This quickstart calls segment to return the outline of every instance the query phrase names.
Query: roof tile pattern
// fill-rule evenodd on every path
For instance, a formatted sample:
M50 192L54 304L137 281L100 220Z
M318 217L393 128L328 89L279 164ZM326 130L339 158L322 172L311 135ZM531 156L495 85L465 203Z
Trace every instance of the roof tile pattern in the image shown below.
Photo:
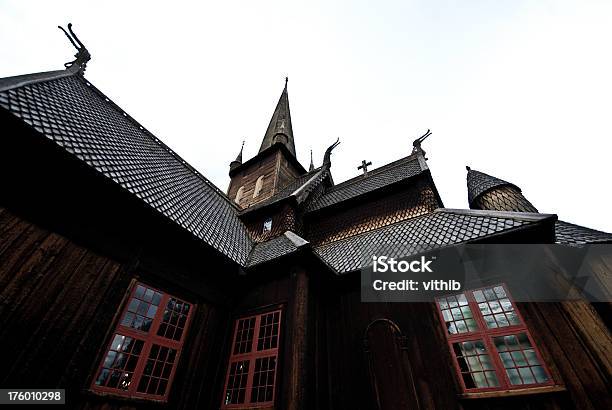
M417 175L423 171L417 156L412 155L389 164L367 173L367 176L360 176L336 185L327 190L318 200L309 205L306 211L316 211L362 195L378 189Z
M8 110L51 140L127 190L164 215L239 264L245 264L252 245L246 229L237 216L237 210L222 192L156 138L123 112L99 91L78 74L48 81L29 84L0 93L0 106Z
M401 222L343 240L320 246L315 248L315 252L329 265L339 273L355 271L372 263L372 255L385 255L397 257L403 257L429 250L478 239L535 223L550 216L545 214L537 218L533 214L523 219L520 214L512 215L508 213L488 213L439 209L432 213L419 217Z
M538 211L524 196L519 189L512 185L503 185L492 188L484 192L473 200L470 204L470 208L475 209L490 210L537 213Z
M500 179L481 172L469 169L467 175L468 201L471 205L475 198L476 198L483 193L495 187L506 185L514 185L506 181ZM520 188L516 187L520 191Z
M562 221L557 221L555 225L556 243L561 244L577 244L600 243L606 242L608 243L612 243L612 234L607 233L595 230L577 225Z
M248 266L251 267L262 263L271 261L299 250L299 246L294 243L286 234L283 234L267 241L255 244L248 261Z

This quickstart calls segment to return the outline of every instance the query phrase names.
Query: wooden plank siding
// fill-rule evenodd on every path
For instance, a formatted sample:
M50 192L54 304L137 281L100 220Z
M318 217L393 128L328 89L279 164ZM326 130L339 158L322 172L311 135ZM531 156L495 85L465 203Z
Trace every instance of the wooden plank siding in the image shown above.
M238 172L231 180L228 192L229 199L235 200L236 194L240 187L243 187L243 192L240 203L241 207L245 208L270 197L274 194L276 183L276 176L278 157L279 152L270 152L258 161ZM257 179L261 176L264 176L262 189L257 197L253 197Z
M414 377L420 409L458 408L471 409L533 409L537 408L556 409L576 408L581 409L603 409L612 407L610 396L610 349L612 345L609 332L593 308L587 302L537 303L519 303L518 306L556 383L566 390L530 395L528 390L517 396L503 395L462 395L455 372L451 364L453 359L447 345L444 329L433 303L361 303L358 278L342 279L342 283L328 292L317 320L325 323L326 336L318 341L326 343L325 348L317 349L323 357L318 357L318 363L326 368L320 371L327 376L327 405L318 408L341 409L376 409L375 393L372 389L363 339L365 328L376 319L386 319L395 323L406 337L407 365Z
M283 150L275 149L262 154L261 158L257 157L254 162L232 175L227 194L230 199L234 200L240 187L243 187L243 193L239 204L243 208L247 208L269 198L281 190L301 174L292 163L287 159ZM258 195L254 197L254 193L257 180L260 176L264 176L262 188Z
M43 228L16 215L4 208L0 209L0 346L4 351L0 385L15 388L67 388L67 402L71 408L94 408L109 409L150 408L151 402L100 396L88 390L98 364L105 353L104 348L113 331L130 286L136 279L155 284L159 280L138 269L118 262L84 247L59 234ZM221 360L216 353L224 348L229 330L229 309L212 306L188 293L187 300L197 305L195 313L180 360L168 404L158 406L176 408L212 408L216 406L222 378ZM172 288L172 292L181 296L187 292Z

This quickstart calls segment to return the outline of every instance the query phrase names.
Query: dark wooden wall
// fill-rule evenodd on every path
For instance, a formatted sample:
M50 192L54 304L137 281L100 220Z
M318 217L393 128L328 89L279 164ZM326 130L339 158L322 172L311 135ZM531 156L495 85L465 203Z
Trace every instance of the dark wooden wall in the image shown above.
M388 319L397 325L405 337L406 363L414 380L420 408L433 409L463 408L468 409L533 409L537 408L560 409L611 409L610 387L612 347L609 331L591 305L587 302L539 303L520 303L519 307L556 383L564 386L566 391L510 397L463 397L451 363L452 359L441 324L434 305L429 303L361 303L358 277L342 279L318 305L317 323L325 324L318 336L317 373L327 378L327 389L319 386L318 408L341 409L376 409L375 394L372 388L368 359L364 346L364 333L369 324L378 319ZM394 386L394 379L383 380L379 382Z
M0 385L13 388L67 388L67 403L74 408L150 408L150 403L103 397L88 391L96 368L104 354L103 349L111 335L133 280L139 280L162 288L197 305L177 371L167 408L215 408L223 377L222 361L217 352L225 347L230 330L230 312L228 308L207 303L187 289L183 289L139 268L121 263L81 246L61 235L45 229L18 216L4 208L0 208L0 320L0 344L3 355Z

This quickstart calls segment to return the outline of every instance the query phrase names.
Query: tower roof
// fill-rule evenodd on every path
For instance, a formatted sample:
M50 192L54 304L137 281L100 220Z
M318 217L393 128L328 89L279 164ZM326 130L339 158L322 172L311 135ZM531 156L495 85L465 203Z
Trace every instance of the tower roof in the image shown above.
M278 142L284 144L293 155L296 156L295 146L290 113L287 86L288 79L286 77L285 85L271 119L263 139L259 152L261 152Z
M465 167L468 171L467 176L468 198L469 203L471 205L475 198L487 191L496 187L508 185L516 188L520 191L519 187L511 183L492 176L479 171L473 170L469 167Z

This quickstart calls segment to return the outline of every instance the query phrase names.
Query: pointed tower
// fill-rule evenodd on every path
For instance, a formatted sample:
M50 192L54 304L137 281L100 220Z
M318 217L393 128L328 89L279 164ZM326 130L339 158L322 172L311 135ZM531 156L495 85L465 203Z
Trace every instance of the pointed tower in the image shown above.
M467 171L468 201L471 209L523 212L530 212L537 213L538 211L523 195L520 188L513 184L481 172L473 170L469 167L466 167Z
M243 141L242 144L240 151L238 155L235 160L230 163L230 172L236 168L242 165L242 158L244 145L245 141Z
M313 161L312 148L310 151L310 159L309 172L313 171L315 169Z
M292 127L287 88L288 79L286 76L285 81L285 85L271 119L265 134L259 151L260 153L275 144L278 143L284 144L291 153L296 156L295 146Z
M228 196L242 208L247 208L269 198L281 190L298 177L306 173L306 171L296 158L295 147L289 104L286 77L285 85L274 111L262 141L258 154L245 162L242 161L242 149L237 159L231 162L229 175L231 179L228 189Z

